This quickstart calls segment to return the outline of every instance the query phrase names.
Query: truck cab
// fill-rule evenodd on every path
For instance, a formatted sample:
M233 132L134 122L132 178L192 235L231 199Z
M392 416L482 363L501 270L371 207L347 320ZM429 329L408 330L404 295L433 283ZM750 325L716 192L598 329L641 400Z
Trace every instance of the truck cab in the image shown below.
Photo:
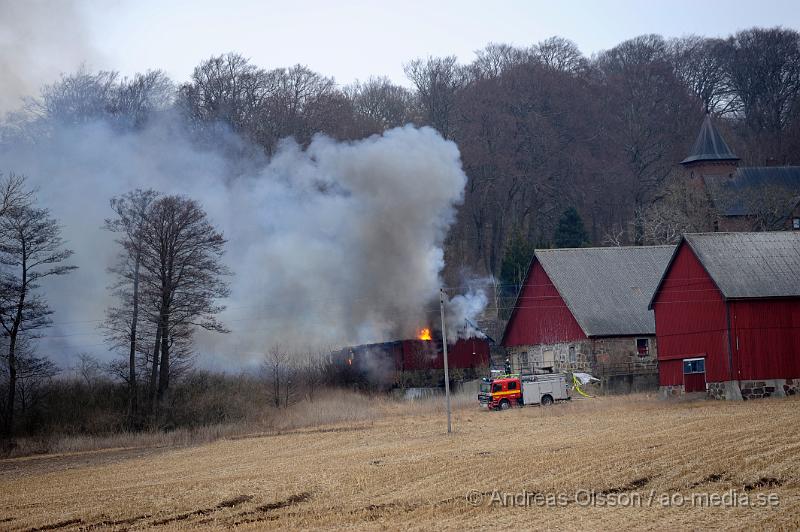
M481 383L478 399L482 407L490 409L497 409L504 410L509 408L514 405L522 405L522 384L519 376L511 375L507 375L501 378L490 379L484 378Z

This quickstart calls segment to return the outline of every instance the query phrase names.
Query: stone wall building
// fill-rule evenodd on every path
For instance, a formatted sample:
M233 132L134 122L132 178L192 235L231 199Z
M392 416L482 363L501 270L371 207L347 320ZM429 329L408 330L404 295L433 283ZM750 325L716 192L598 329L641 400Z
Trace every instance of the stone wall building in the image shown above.
M681 162L689 182L700 188L707 197L713 212L713 228L717 231L790 230L800 230L800 166L781 166L739 167L740 159L735 155L712 122L710 115L706 115L697 138L688 156Z
M648 308L649 299L671 256L674 246L646 246L536 250L503 336L502 344L506 349L515 371L530 372L551 368L557 371L585 371L602 379L602 385L621 392L657 386L657 346L653 314Z

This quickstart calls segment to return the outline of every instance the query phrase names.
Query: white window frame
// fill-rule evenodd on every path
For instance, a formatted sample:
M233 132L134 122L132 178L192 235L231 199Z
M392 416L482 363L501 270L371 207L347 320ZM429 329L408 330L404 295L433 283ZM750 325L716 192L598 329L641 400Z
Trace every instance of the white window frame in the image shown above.
M690 358L682 359L682 364L686 364L684 363L689 362L703 361L704 365L703 366L703 371L701 372L693 372L688 374L698 374L701 373L705 374L706 370L705 365L706 357L693 357L695 358ZM685 371L685 365L684 368L683 374L685 375L687 374Z

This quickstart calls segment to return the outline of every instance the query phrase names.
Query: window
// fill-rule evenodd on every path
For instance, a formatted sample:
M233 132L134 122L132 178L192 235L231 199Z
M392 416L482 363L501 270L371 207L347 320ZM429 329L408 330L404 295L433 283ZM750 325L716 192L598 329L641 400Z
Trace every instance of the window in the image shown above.
M498 392L502 391L502 384L498 383L493 385L492 390L494 392Z
M516 390L517 388L517 383L513 381L508 383L508 390Z
M576 361L576 353L575 346L570 346L569 349L569 362L571 363L575 363Z
M704 359L701 358L697 359L687 359L683 361L684 367L684 374L705 373L705 368Z
M637 338L636 341L636 346L638 354L643 357L649 355L649 338Z
M519 363L521 368L527 368L529 363L528 354L528 352L524 351L519 354Z
M800 230L800 217L794 217L792 220L792 228L795 230Z

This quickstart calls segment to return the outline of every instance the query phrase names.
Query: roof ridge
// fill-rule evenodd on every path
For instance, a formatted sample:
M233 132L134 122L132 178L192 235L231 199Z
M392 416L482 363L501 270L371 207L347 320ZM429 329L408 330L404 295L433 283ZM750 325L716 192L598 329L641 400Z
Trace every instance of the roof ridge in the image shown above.
M636 246L638 245L618 246L601 246L579 247L557 248L538 248L533 251L535 252L548 252L571 251L600 250L623 249L648 249L657 248L674 247L676 244L658 244L656 245L644 245Z

